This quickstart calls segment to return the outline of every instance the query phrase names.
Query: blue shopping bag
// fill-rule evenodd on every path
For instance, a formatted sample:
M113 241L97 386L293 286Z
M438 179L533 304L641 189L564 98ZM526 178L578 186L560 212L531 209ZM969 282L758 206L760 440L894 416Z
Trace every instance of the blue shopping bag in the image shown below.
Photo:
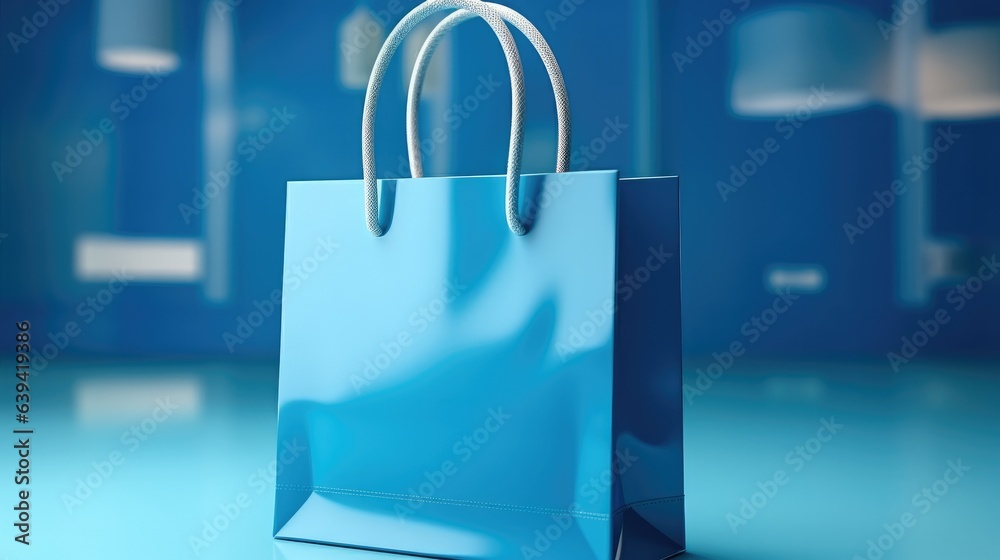
M364 107L364 180L292 182L288 183L284 268L303 271L287 277L283 287L278 428L278 466L274 530L276 538L454 559L659 559L684 550L678 193L677 178L621 179L616 171L569 172L569 106L563 81L549 47L531 24L511 9L475 0L430 0L406 15L387 38L373 70ZM511 73L513 117L507 175L422 178L415 110L427 62L443 32L470 17L484 17L502 42ZM408 117L410 158L415 178L374 180L374 106L388 62L408 31L431 12L464 7L441 22L420 51L411 82ZM524 89L519 57L504 19L525 33L541 54L556 91L560 133L557 173L520 175ZM317 247L335 247L328 257L317 259Z

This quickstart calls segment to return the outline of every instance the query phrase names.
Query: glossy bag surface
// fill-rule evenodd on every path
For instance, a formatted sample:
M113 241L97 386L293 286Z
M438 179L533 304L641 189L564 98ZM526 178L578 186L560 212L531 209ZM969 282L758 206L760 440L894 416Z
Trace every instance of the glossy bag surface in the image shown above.
M614 170L521 176L521 211L529 228L525 236L512 235L504 220L505 176L380 180L385 236L373 237L365 227L363 181L292 182L288 184L281 344L275 534L279 538L445 558L484 559L563 558L569 559L664 558L684 548L682 456L678 188L676 178L620 179Z

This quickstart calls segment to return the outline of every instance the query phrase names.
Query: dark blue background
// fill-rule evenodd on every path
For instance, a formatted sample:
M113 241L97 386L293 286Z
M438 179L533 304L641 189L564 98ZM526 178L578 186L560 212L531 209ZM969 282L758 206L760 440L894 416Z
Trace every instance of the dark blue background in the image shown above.
M509 1L540 27L559 58L572 99L575 149L599 135L606 118L621 117L631 130L590 165L621 170L623 176L674 174L681 175L684 276L684 343L688 356L708 355L742 338L740 326L774 300L762 278L771 263L812 263L826 268L826 290L806 297L751 349L757 357L883 357L943 302L946 285L924 308L900 305L894 284L896 217L891 211L854 245L847 243L841 225L896 177L897 113L888 105L813 116L727 204L720 199L714 183L774 131L775 118L738 118L729 108L729 80L733 62L731 29L726 31L680 74L670 56L732 1L720 0L642 3L587 0L563 21L549 20L559 2ZM16 55L7 43L2 47L2 207L2 309L4 317L32 318L40 332L55 332L77 317L73 309L101 285L77 281L72 272L74 237L85 232L196 238L202 235L199 219L186 224L176 208L208 180L200 159L201 33L208 2L177 2L177 43L181 64L81 167L57 182L50 162L109 113L109 102L139 83L142 77L108 72L95 64L96 5L83 0L71 3ZM63 351L70 356L229 356L221 336L280 284L285 181L360 177L360 127L363 92L339 86L337 28L356 3L300 0L296 2L245 2L233 11L236 33L234 99L240 138L258 129L254 115L285 105L297 118L233 182L231 296L223 303L207 302L199 285L131 285ZM1000 120L947 122L963 139L934 166L933 234L964 240L973 255L1000 251L1000 191L993 162L1000 146ZM503 84L448 140L445 164L428 164L431 174L501 173L506 152L509 92L502 54L485 25L475 21L457 29L448 58L452 68L449 104L473 92L480 76L492 76ZM1000 288L989 286L926 347L923 356L1000 356ZM526 41L519 40L528 77L528 143L525 159L529 172L551 169L554 148L554 109L545 73ZM380 104L378 150L381 173L393 172L404 149L402 71L392 70ZM931 26L1000 20L1000 5L964 0L929 3ZM277 354L279 321L268 320L236 352L236 356L274 358ZM31 1L2 3L5 34L38 8ZM891 17L890 1L833 2L865 9L874 20ZM740 19L788 2L753 1ZM642 42L638 28L655 17L652 42ZM652 83L639 84L641 59L652 64ZM651 142L652 161L638 162L639 142ZM652 96L652 114L635 101L647 90ZM425 134L439 117L425 106ZM641 122L650 128L645 140L632 133Z

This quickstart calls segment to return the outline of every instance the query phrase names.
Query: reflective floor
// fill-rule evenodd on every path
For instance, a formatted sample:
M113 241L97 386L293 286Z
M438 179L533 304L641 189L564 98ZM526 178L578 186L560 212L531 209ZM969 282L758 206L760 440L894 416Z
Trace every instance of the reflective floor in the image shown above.
M885 364L768 364L739 362L716 380L685 374L691 389L686 406L686 485L689 558L709 560L754 559L987 559L1000 548L995 511L1000 495L1000 364L942 364L933 368L912 364L890 379ZM55 362L37 375L31 390L31 520L30 547L13 544L15 490L11 476L4 475L0 488L4 534L0 558L211 559L365 560L400 557L273 540L271 536L277 364L246 365L133 363L117 364ZM9 475L15 465L14 436L8 432L0 463ZM11 403L13 384L4 384L2 398Z

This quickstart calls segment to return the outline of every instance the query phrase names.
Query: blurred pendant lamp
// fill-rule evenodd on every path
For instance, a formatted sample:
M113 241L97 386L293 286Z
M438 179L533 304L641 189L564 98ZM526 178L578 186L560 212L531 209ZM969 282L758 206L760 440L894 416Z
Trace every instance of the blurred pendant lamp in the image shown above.
M1000 24L956 26L930 34L919 44L919 87L921 112L926 118L956 120L979 119L994 117L1000 115Z
M961 25L935 31L929 30L926 19L930 8L924 4L915 12L894 11L888 22L864 10L817 4L802 4L761 11L736 23L730 101L732 112L742 117L775 118L808 107L814 113L855 110L881 103L897 110L898 170L906 161L931 149L928 121L980 119L1000 116L1000 25ZM897 204L896 265L898 297L903 304L915 306L927 304L936 285L963 275L963 247L954 241L934 237L931 230L931 172L916 178L898 176L908 188ZM808 105L813 89L824 87L832 94L825 103Z
M804 5L763 11L738 22L735 31L734 71L732 77L731 106L736 115L751 117L767 117L782 116L797 109L808 102L814 88L824 87L835 93L825 102L809 109L817 113L851 109L876 102L881 89L879 81L886 49L870 16L859 10L825 6Z
M180 58L176 49L174 32L175 20L175 9L174 0L100 0L98 6L98 27L96 51L96 60L101 67L111 71L132 74L144 74L153 71L164 73L176 70L180 63Z

